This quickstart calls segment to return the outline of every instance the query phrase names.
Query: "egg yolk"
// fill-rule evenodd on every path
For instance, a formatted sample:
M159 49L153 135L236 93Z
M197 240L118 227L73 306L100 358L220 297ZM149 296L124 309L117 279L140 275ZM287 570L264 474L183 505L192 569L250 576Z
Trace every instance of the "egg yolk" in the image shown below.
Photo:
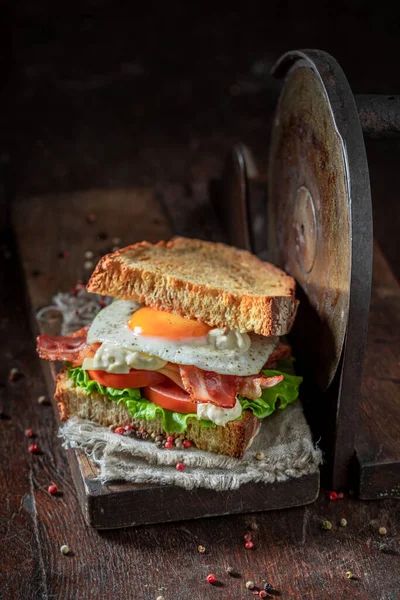
M163 338L176 340L203 337L207 335L211 328L203 323L195 320L184 318L178 315L154 309L150 307L143 307L134 313L129 320L128 325L136 335Z

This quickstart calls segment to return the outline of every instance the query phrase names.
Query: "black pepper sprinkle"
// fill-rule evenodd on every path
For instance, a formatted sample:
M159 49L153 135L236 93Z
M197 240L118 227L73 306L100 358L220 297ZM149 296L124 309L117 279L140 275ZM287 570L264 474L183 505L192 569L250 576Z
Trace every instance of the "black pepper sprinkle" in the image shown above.
M272 592L274 588L273 587L270 583L267 582L264 586L264 590L268 593L271 593Z

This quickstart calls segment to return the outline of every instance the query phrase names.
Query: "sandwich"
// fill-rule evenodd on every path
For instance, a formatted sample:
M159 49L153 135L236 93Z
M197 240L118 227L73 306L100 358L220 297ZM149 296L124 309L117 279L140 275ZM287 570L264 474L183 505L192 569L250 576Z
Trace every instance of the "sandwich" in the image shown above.
M39 335L37 342L40 358L66 363L57 376L55 397L62 421L74 416L107 426L117 433L155 441L159 447L196 447L203 450L241 458L259 432L262 420L297 400L301 378L294 376L290 346L284 338L293 325L297 308L294 280L281 270L246 251L222 244L180 237L154 244L143 242L128 246L100 259L87 285L87 291L112 298L111 302L97 313L92 323L67 336Z

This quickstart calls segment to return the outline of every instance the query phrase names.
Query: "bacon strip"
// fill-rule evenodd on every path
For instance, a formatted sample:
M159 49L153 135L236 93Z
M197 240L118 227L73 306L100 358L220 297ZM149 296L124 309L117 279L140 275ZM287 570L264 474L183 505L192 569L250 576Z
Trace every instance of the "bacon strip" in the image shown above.
M204 371L194 366L182 365L180 368L180 373L184 387L194 401L204 403L209 402L223 408L234 408L236 401L236 397L239 377L231 375L223 375L208 371Z
M279 341L277 345L269 357L266 363L263 368L270 369L276 369L278 366L278 360L291 358L292 354L292 350L290 345Z
M94 354L100 345L99 343L87 344L87 336L88 326L86 326L67 336L51 336L44 334L38 336L37 341L37 349L39 356L43 359L53 361L67 361L71 362L73 366L80 366L87 355Z
M192 400L203 403L208 402L223 408L233 408L236 402L236 395L240 394L250 399L256 399L261 397L263 389L275 386L284 379L283 375L268 377L257 375L242 377L230 375L223 375L208 371L204 371L193 366L180 366L180 373L185 390L190 394Z
M256 375L253 376L241 377L240 378L238 389L238 393L246 398L254 400L261 397L263 389L273 387L278 384L284 379L283 375L267 377Z

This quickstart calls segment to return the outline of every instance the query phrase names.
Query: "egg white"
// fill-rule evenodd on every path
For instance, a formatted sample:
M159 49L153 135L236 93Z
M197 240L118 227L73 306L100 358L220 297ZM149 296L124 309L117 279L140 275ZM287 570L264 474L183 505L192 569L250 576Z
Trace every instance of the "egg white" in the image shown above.
M244 376L256 374L260 371L277 344L278 337L266 337L250 333L251 345L247 351L219 349L208 343L207 337L203 338L203 342L197 338L191 343L190 339L175 342L169 339L135 335L127 324L132 314L141 308L141 304L132 301L116 300L97 314L88 331L88 343L105 342L121 346L132 351L137 351L161 358L172 363L179 364L193 365L203 370L213 371L217 373Z

